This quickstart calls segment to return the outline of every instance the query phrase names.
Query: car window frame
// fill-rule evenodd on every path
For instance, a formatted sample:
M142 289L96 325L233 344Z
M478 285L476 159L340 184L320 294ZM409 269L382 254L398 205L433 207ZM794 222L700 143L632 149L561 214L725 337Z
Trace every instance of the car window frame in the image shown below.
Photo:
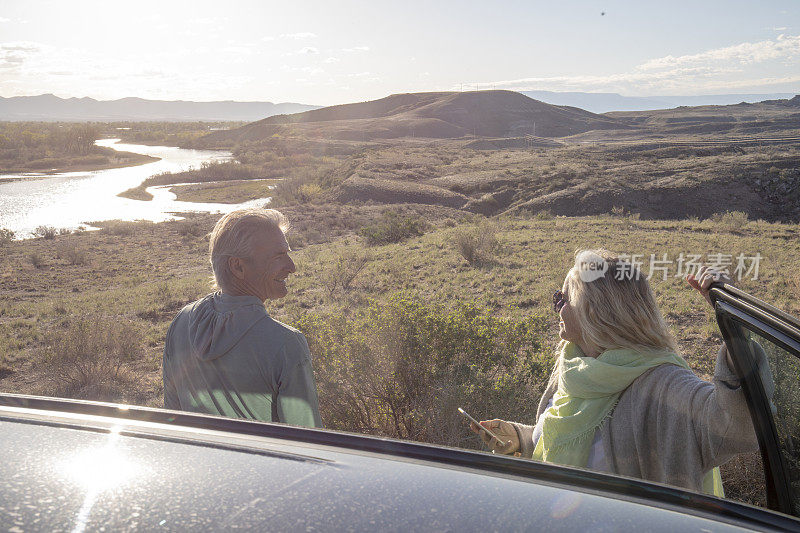
M757 436L763 463L768 509L798 517L793 507L791 497L791 487L769 399L763 386L757 364L743 330L745 328L759 335L800 359L800 321L784 312L728 284L721 283L712 285L710 293L720 331L729 349L735 372L740 379Z

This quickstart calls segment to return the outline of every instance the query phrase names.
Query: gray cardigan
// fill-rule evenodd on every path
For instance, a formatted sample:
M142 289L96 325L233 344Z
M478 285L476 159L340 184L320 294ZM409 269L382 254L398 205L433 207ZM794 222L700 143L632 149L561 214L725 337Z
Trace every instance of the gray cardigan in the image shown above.
M728 366L724 344L717 355L713 384L703 381L689 370L670 364L661 365L648 371L635 380L621 395L618 404L599 430L606 461L611 473L683 487L700 492L705 472L726 462L738 454L758 450L758 445L743 392L733 371ZM533 426L513 423L519 435L521 456L531 458L534 448L532 440ZM544 412L557 387L557 377L554 372L539 403L536 419Z

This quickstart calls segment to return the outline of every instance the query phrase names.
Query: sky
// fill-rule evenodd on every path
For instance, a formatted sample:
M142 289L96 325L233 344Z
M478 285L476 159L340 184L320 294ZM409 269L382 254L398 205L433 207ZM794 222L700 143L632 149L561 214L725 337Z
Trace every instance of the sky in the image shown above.
M291 102L325 105L369 100L404 92L489 89L613 92L629 96L684 95L747 93L800 93L800 0L726 0L653 2L614 0L485 1L350 0L292 1L196 0L76 1L1 0L0 5L0 97L53 93L61 97L89 97L106 100L132 96L151 99L208 101L219 100Z

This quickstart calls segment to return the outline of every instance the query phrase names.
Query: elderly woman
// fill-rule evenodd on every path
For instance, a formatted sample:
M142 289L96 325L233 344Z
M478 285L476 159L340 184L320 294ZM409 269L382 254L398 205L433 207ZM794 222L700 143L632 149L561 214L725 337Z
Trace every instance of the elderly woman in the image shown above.
M580 252L561 289L554 294L554 310L560 314L560 345L556 366L538 406L536 424L532 426L497 419L480 422L502 440L490 438L474 424L470 425L496 453L515 454L538 460L640 478L723 496L718 466L741 453L758 449L746 402L724 344L717 355L713 384L699 379L678 352L678 347L660 312L648 282L635 266L603 250ZM710 302L708 291L711 284L721 274L703 267L696 276L688 275L687 282Z

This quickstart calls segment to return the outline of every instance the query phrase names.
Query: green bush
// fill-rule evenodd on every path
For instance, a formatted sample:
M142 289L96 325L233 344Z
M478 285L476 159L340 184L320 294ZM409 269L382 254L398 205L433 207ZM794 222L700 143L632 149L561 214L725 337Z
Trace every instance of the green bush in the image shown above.
M367 245L370 246L383 245L398 242L411 237L423 235L427 228L427 224L420 216L402 216L393 211L387 211L382 218L361 228L359 235L364 238Z
M547 321L540 317L525 319L499 318L492 310L480 308L473 304L462 304L453 309L423 303L408 294L398 294L380 302L375 301L366 309L351 317L338 314L304 316L297 325L306 335L313 355L322 414L326 427L441 444L470 447L478 445L456 410L459 406L479 417L498 417L533 422L537 403L552 363L542 348Z
M289 176L277 181L272 192L272 204L276 206L303 204L310 202L321 196L325 190L321 184L325 179L325 174L329 171L328 167L322 167L313 169L305 168L295 169L290 172Z

